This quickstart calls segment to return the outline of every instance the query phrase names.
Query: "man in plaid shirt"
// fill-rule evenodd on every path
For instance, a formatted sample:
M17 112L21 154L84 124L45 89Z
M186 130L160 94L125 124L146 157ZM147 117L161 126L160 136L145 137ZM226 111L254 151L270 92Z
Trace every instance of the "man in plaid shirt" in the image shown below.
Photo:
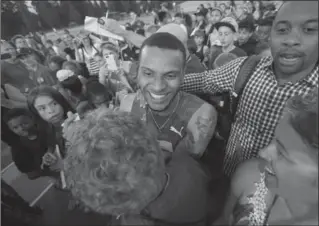
M258 151L270 144L274 136L274 131L277 124L282 115L283 109L287 100L292 97L299 94L305 94L315 87L318 87L318 1L296 1L296 2L285 2L278 12L272 28L270 46L271 44L272 57L265 57L259 62L245 88L236 112L236 119L233 125L228 143L226 149L226 154L224 164L224 170L226 175L230 176L238 164L244 160L257 156ZM241 57L220 68L202 73L186 75L182 89L185 91L195 93L209 93L213 95L217 93L228 91L233 91L234 84L245 57Z

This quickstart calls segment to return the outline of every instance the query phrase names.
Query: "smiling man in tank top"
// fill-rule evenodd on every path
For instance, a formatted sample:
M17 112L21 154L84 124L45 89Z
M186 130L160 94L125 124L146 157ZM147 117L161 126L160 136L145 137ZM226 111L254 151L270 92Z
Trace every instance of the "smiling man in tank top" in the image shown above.
M136 94L130 94L123 98L121 105L121 110L130 112L138 116L147 123L150 132L156 133L157 137L162 149L169 155L173 152L178 151L187 151L193 156L200 158L206 149L209 142L213 135L215 129L217 118L217 112L213 107L197 97L180 91L180 87L183 81L186 59L186 51L184 46L174 35L164 32L160 32L154 34L145 40L141 48L140 58L140 62L138 70L138 84L140 88Z

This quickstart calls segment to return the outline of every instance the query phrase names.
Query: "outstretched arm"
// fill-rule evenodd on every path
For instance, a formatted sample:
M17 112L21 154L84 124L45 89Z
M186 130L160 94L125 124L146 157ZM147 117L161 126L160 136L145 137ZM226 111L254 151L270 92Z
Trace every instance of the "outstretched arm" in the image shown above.
M189 74L185 75L184 82L181 89L186 92L198 94L203 93L208 93L213 94L231 91L233 87L241 66L245 59L245 57L241 57L236 59L225 65L217 69L207 71L200 73Z

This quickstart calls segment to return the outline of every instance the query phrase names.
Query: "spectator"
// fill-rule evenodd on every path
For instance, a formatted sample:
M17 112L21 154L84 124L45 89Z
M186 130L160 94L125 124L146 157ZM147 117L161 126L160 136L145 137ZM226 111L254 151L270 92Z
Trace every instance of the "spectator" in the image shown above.
M34 53L31 49L27 48L22 48L19 53L17 57L21 60L22 63L26 65L26 67L29 71L30 78L32 79L33 83L37 86L42 84L52 86L56 85L57 81L55 77L53 75L52 77L52 72L48 68L36 61L36 59Z
M205 44L205 32L203 30L199 30L194 33L194 38L196 45L197 49L195 55L199 58L202 63L207 64L208 62L208 55L209 49Z
M171 22L172 20L172 18L169 12L163 11L162 11L158 12L158 14L159 24L157 25L161 26L165 25Z
M232 179L230 196L226 206L228 207L225 211L225 223L218 222L219 225L224 224L228 221L231 225L246 224L250 224L263 225L267 224L278 225L314 225L318 224L318 214L317 210L318 200L318 122L318 91L316 87L313 94L312 92L304 97L300 96L296 96L287 102L283 117L279 122L275 130L273 142L259 152L259 157L249 160L238 166Z
M62 66L62 69L68 69L74 72L74 74L79 75L80 75L86 79L90 77L89 74L88 70L85 64L79 63L75 61L65 61Z
M164 26L160 28L157 32L165 32L173 34L176 37L182 42L187 50L186 55L187 53L186 72L187 73L189 73L197 71L197 72L201 71L205 71L205 67L201 64L199 60L194 54L190 54L188 50L188 36L184 29L179 25L171 23ZM121 28L117 21L109 19L105 22L105 28L110 31L125 38L127 41L133 43L136 47L140 48L145 38L133 32L128 31Z
M57 55L58 53L59 55L59 49L55 44L54 46L52 39L51 41L50 39L46 41L45 46L45 47L49 49L49 48L53 48L53 49Z
M109 42L108 43L104 43L101 47L102 52L101 52L103 57L105 60L105 64L100 68L99 73L99 80L104 86L109 79L114 80L112 81L116 83L119 82L126 86L131 92L133 89L130 84L127 77L125 72L122 66L122 63L119 58L119 51L117 47L113 44Z
M195 23L193 25L193 23L192 19L190 15L185 13L176 13L174 17L174 18L173 22L182 26L182 28L185 27L187 32L188 36L190 36L193 30Z
M211 51L210 55L209 64L209 68L212 68L214 63L216 59L219 54L227 52L235 55L238 57L246 56L247 55L244 50L235 46L235 42L236 34L238 31L238 25L236 21L232 18L225 18L216 24L216 27L219 33L219 39L221 44L221 48L217 48L211 49L214 51Z
M14 87L18 89L22 94L26 94L30 89L34 87L34 83L33 82L30 78L29 76L29 72L26 68L24 64L17 58L17 53L15 48L14 47L11 43L5 41L1 41L1 79L2 87L3 87L7 84L9 84ZM10 99L19 100L21 98L12 96L8 98Z
M233 124L226 150L226 155L224 169L226 175L231 175L238 163L251 158L257 155L258 151L269 145L273 138L274 131L279 119L281 118L283 108L288 98L292 97L298 94L306 94L315 87L318 87L318 37L317 32L304 33L300 26L302 26L310 19L318 16L317 8L319 3L310 1L308 2L285 2L278 12L272 30L270 42L272 57L267 57L262 59L254 70L247 84L236 113L236 118ZM239 69L245 58L239 58L218 69L203 73L186 75L184 81L183 90L196 93L205 92L212 94L223 92L232 92L235 80L238 75ZM293 28L285 30L287 32L283 34L276 29L285 21L285 26ZM295 15L300 15L297 20ZM299 46L297 51L295 46Z
M194 31L199 30L204 30L206 26L205 17L206 19L206 14L205 14L201 11L195 14L196 16L197 23L193 32L194 34Z
M223 13L226 13L226 8L227 8L225 3L221 3L220 2L219 7Z
M52 71L55 76L56 74L57 71L62 69L62 66L64 62L65 62L67 61L63 58L59 56L52 56L48 58L47 62L48 68Z
M89 33L83 30L78 34L78 39L81 40L81 44L79 48L75 50L76 56L76 60L80 62L85 63L89 71L91 76L94 75L98 75L99 71L99 68L97 64L93 59L94 55L100 51L98 45L93 43L92 39L89 37Z
M223 16L221 9L217 8L212 8L212 10L210 14L208 14L208 19L209 23L208 26L206 26L205 32L207 37L206 38L207 45L210 47L217 44L218 36L218 32L215 25L217 23L222 19L222 14Z
M75 113L75 112L65 98L58 91L53 88L49 86L39 86L30 91L27 98L28 103L28 107L34 118L40 123L44 125L49 134L48 136L50 139L49 144L53 147L58 144L62 157L64 157L66 149L64 140L62 136L62 124L67 117L67 113L70 112Z
M113 108L115 103L116 95L116 90L109 90L109 88L113 89L110 86L106 87L99 82L98 80L90 79L87 84L86 87L87 91L87 95L89 103L94 107L92 108L101 108L99 107Z
M254 29L254 25L252 21L246 19L239 22L238 27L239 27L238 34L238 41L235 42L235 46L239 47L240 48L245 51L248 56L255 54L255 53L257 42L253 36L255 28Z
M262 1L253 1L254 10L252 16L253 14L254 21L257 21L263 17L263 5Z
M83 82L83 78L80 78L80 75L76 75L73 71L65 69L64 69L57 71L57 78L59 82L60 87L59 91L68 101L73 109L75 109L79 114L83 115L83 108L87 109L88 108L84 106L89 104L87 100L86 93L86 87L85 89L86 82L87 81Z
M118 217L114 225L151 225L160 223L165 225L174 224L205 225L207 218L207 202L208 196L207 189L208 183L207 178L198 163L186 154L176 154L169 165L165 167L163 156L156 138L151 134L140 120L126 113L99 109L88 115L85 119L70 125L65 137L72 144L65 162L66 178L73 194L91 209L101 214L110 214ZM97 174L99 179L89 175ZM111 174L105 172L113 172Z
M256 34L258 38L259 42L268 42L269 40L271 29L273 22L271 18L265 18L267 19L262 19L258 22L258 26L256 32Z
M24 36L20 35L15 35L11 40L11 41L15 46L18 52L21 48L29 48L29 47Z
M32 117L31 113L27 110L22 108L15 108L10 110L5 114L4 119L5 122L13 133L15 133L16 142L11 146L11 151L13 160L19 171L26 174L28 178L32 180L42 176L50 176L56 178L60 177L58 173L54 172L56 166L54 161L46 161L50 148L48 142L47 132L37 124Z

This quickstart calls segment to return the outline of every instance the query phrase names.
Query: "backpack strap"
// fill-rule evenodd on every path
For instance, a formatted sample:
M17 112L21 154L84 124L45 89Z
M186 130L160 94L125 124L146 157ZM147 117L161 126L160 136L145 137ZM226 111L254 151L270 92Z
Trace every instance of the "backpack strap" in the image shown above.
M260 61L262 57L255 55L253 55L246 58L241 66L235 82L234 89L232 93L231 109L232 117L233 121L234 121L238 103L245 87L253 73L254 72L257 65Z

